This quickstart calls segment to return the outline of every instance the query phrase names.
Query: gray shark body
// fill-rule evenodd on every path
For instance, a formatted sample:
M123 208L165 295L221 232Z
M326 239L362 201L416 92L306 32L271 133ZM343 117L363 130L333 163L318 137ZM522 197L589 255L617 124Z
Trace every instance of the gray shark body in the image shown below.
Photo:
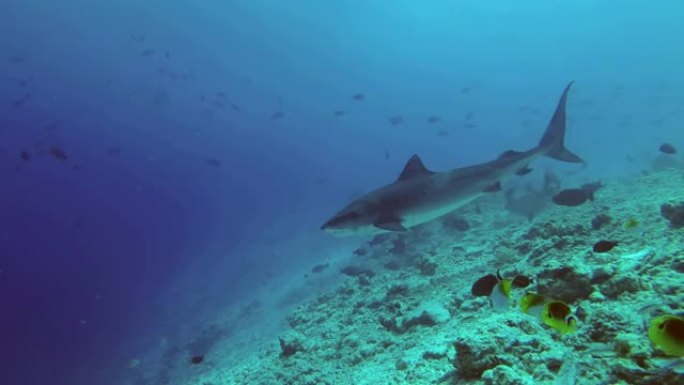
M538 146L523 152L509 150L494 160L484 163L442 172L434 172L427 169L417 155L412 156L395 182L373 191L352 202L329 220L321 228L325 231L339 235L357 235L374 234L391 231L405 231L409 228L438 218L463 206L483 195L501 190L500 180L514 174L522 175L530 171L528 165L538 156L547 156L564 162L579 163L583 160L564 147L567 95L572 82L563 91L553 116Z

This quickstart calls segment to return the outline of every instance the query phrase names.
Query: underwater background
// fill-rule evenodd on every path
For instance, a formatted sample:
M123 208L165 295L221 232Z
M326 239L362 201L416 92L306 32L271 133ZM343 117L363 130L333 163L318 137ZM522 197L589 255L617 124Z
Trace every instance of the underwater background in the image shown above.
M467 377L451 351L428 361L429 371L410 372L424 364L410 359L398 362L396 352L364 354L350 363L337 341L338 353L303 356L310 367L289 357L279 337L295 326L293 310L318 319L314 338L332 340L343 323L333 323L362 301L393 286L406 283L415 297L404 305L411 308L423 298L441 298L453 322L469 314L488 314L487 302L461 307L475 279L499 268L538 276L546 263L572 265L568 249L545 255L544 263L524 265L535 243L501 262L492 246L548 219L568 223L583 220L586 230L560 232L579 250L603 238L621 236L625 220L637 220L641 229L618 240L634 239L633 249L668 247L659 266L673 272L670 281L651 287L654 276L645 275L630 295L647 295L644 300L607 296L614 306L669 305L669 312L682 311L681 272L668 268L682 260L682 233L661 217L658 206L683 201L682 155L658 151L664 143L684 149L684 51L681 1L403 0L223 0L117 0L4 0L0 8L0 359L2 384L237 384L486 383L488 377ZM334 238L319 227L346 203L395 179L411 154L419 154L429 169L444 170L492 160L507 149L526 150L537 144L564 86L575 80L569 99L567 146L587 162L581 167L546 159L535 161L531 175L503 180L505 191L488 197L476 210L489 209L479 218L472 204L465 208L470 229L411 233L387 249L364 246L370 237ZM540 184L550 169L566 188L600 180L606 187L579 209L535 205L516 208L510 196ZM414 266L415 254L389 266L383 258L404 253L396 244L430 256L437 267L436 277ZM467 258L448 262L434 245L460 243ZM369 283L358 274L339 274L348 265L380 264ZM619 218L609 234L587 225L599 212ZM391 335L368 313L369 326L378 336ZM644 329L632 333L643 338L644 354L653 354ZM421 341L420 332L393 332L409 341ZM538 383L554 383L553 369L550 375L529 375ZM590 298L588 294L564 298L573 307ZM612 383L641 383L617 374ZM670 371L659 383L682 380ZM304 307L312 303L331 303L325 310ZM467 245L488 246L471 256ZM367 334L362 345L383 339ZM358 353L358 340L345 348ZM597 376L577 383L601 383ZM528 383L497 379L490 383ZM611 356L596 367L619 360ZM353 285L354 295L339 289ZM405 346L395 340L385 348ZM655 211L638 211L653 203Z

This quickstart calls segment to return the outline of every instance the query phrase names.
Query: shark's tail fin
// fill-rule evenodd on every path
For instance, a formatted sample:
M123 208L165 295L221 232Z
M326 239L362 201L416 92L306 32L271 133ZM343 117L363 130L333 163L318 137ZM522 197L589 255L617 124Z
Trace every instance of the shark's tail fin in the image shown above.
M570 82L564 90L551 120L542 138L539 143L539 147L544 150L546 156L562 161L573 163L581 163L585 162L581 158L564 147L564 140L566 128L566 104L568 92L573 82Z

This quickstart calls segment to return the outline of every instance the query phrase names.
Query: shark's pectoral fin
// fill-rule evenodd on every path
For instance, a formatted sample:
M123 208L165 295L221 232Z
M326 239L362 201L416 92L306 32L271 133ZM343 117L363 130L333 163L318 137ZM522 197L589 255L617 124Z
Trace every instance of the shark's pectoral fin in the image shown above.
M408 230L403 226L399 217L393 214L386 214L384 215L380 215L377 220L374 224L375 227L385 230L389 231L402 232Z
M496 181L496 182L490 185L484 187L482 191L486 193L489 193L501 191L502 189L500 181Z

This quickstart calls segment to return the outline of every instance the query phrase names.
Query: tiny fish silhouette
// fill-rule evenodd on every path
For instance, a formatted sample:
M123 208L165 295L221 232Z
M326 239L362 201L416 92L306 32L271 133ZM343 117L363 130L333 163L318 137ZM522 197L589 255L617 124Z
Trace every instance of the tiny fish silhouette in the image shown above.
M275 111L275 112L271 114L271 120L278 120L282 119L285 115L285 112L283 111Z
M346 111L342 110L335 110L333 113L334 116L342 116L346 114Z
M145 57L147 57L151 55L155 52L155 50L151 48L149 48L142 51L141 50L141 55Z
M190 362L190 363L195 364L199 364L203 362L204 358L204 356L202 355L198 355L191 357Z
M320 273L329 267L329 263L324 263L326 264L319 264L312 267L311 272L316 273Z
M467 121L471 120L474 116L475 112L471 110L472 111L468 111L465 116L465 120Z
M401 115L397 115L397 116L390 117L388 120L389 122L392 126L396 126L402 124L404 120L402 116Z
M58 147L51 147L49 151L50 155L56 159L63 161L67 161L68 157L65 151L62 149Z
M354 95L353 94L352 99L353 99L357 101L361 101L365 100L365 95L361 93L359 93Z
M30 94L27 93L22 96L16 99L12 102L12 105L15 107L20 107L27 103L31 98L31 94Z
M13 55L15 56L9 56L7 60L13 63L24 63L28 62L28 59L26 57L17 55Z
M430 124L435 124L440 122L441 121L441 117L437 116L430 116L427 118L427 122Z
M212 158L209 158L205 159L206 163L210 165L215 167L219 167L221 166L221 162L219 160Z
M27 151L23 150L22 149L19 156L21 160L25 161L29 161L31 160L31 156Z

